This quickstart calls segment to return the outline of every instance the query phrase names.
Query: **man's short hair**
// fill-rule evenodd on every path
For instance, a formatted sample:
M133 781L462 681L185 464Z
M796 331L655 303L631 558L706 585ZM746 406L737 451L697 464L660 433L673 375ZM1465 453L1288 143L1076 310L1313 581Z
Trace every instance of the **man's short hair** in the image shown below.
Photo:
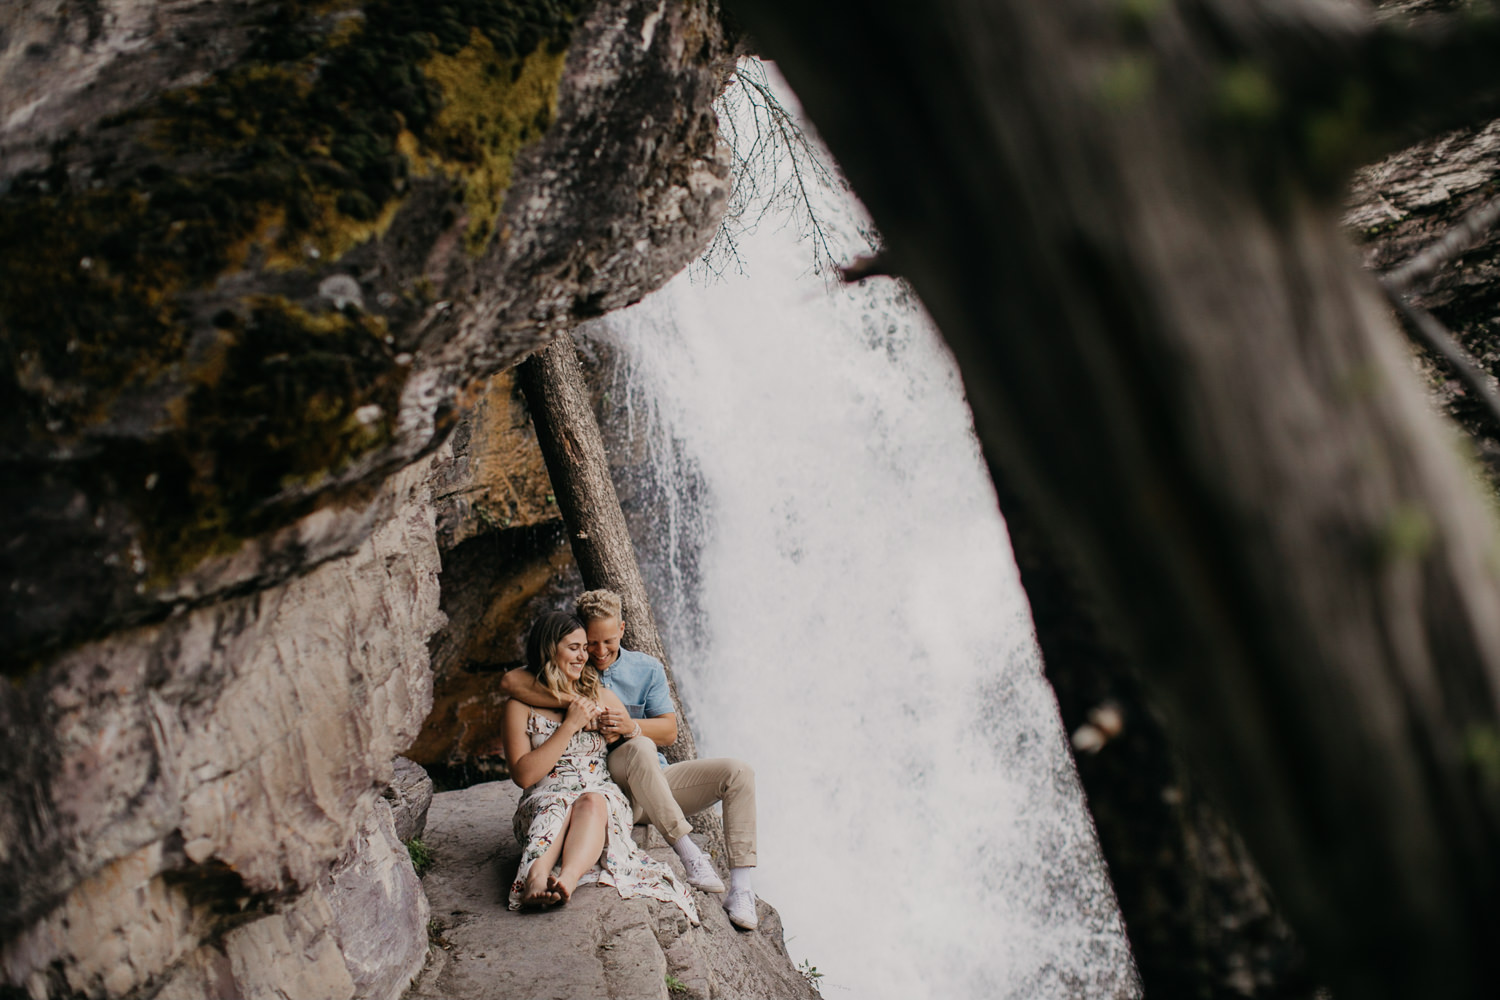
M622 598L618 593L605 589L585 591L576 599L575 608L577 617L587 625L593 621L611 618L623 621Z

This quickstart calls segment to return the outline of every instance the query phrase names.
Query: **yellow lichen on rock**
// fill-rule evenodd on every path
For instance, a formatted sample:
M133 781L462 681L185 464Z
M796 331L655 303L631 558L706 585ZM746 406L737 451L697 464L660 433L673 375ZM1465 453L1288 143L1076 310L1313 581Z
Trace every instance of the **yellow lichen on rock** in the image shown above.
M556 109L558 85L566 58L565 51L551 52L545 42L524 58L503 58L483 33L474 28L469 44L455 54L436 53L423 64L424 74L441 88L443 104L430 131L430 146L444 170L464 180L467 215L466 246L471 255L481 253L490 240L510 180L515 157L525 145L540 138L552 122Z
M403 129L398 133L395 143L396 148L407 160L409 176L416 177L427 177L436 168L437 160L424 152L419 139L408 129Z
M367 241L384 235L404 202L404 197L385 202L376 218L365 221L341 212L337 206L338 194L324 191L310 198L320 210L299 235L300 243L290 246L286 240L271 240L266 245L269 251L265 259L266 269L273 271L288 271L314 264L319 261L333 262Z

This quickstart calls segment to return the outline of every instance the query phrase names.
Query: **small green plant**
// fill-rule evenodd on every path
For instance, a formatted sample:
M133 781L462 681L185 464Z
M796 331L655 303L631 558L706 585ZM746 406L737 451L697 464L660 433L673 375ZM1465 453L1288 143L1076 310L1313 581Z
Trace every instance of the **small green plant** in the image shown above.
M797 970L807 981L814 988L815 992L818 991L818 982L824 975L807 959L803 959L801 963L798 965Z
M665 983L669 992L673 996L686 996L689 991L687 985L671 973L665 974Z
M424 875L432 866L434 859L430 848L424 843L420 837L414 837L405 842L415 871L419 877Z

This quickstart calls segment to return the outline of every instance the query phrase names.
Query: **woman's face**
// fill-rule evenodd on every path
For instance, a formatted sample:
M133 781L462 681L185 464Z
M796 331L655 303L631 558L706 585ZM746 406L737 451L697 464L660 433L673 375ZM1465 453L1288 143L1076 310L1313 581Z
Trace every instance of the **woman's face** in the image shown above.
M587 638L585 631L580 628L566 635L557 645L554 651L554 660L561 667L568 678L574 682L578 681L588 661Z

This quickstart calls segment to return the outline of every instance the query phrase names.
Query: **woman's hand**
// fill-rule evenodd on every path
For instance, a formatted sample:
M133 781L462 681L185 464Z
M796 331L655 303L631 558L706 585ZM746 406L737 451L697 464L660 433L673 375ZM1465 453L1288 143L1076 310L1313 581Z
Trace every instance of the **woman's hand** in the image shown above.
M599 716L602 710L598 704L591 699L581 696L576 696L569 705L564 720L564 725L569 727L574 731L580 731L590 727Z
M599 727L602 734L610 741L638 734L637 723L626 711L606 707L601 709L599 717Z

